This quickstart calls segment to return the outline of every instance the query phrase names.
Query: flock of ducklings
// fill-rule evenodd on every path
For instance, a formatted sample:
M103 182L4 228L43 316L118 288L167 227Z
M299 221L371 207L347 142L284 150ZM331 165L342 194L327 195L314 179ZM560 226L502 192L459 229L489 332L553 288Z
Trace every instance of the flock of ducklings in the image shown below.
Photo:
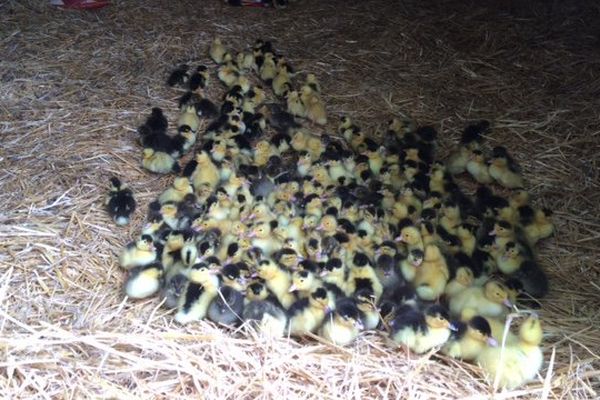
M270 42L257 40L251 51L234 55L216 38L208 52L218 66L217 77L228 88L219 107L203 95L212 78L211 68L202 65L192 70L185 64L171 73L167 84L184 88L176 134L168 134L168 121L159 108L155 108L138 130L143 148L142 166L155 173L178 173L171 185L150 205L147 220L139 239L123 248L118 261L128 273L124 290L129 297L139 299L159 294L167 307L176 309L175 320L184 325L205 318L226 326L252 325L260 333L271 337L300 336L312 332L337 345L349 345L364 330L386 330L392 340L419 354L438 349L449 356L477 363L503 387L514 388L534 378L542 365L540 320L531 311L517 333L504 334L505 319L516 306L538 307L537 299L547 294L547 277L535 261L534 244L554 233L549 211L532 206L517 164L503 147L488 148L483 136L491 129L485 120L466 126L460 141L446 162L435 161L437 131L431 126L417 126L409 119L392 119L385 128L366 134L345 115L335 135L317 134L328 121L319 83L314 74L297 74L286 59L275 52ZM114 177L106 206L117 224L126 224L136 205L131 190ZM464 193L453 177L464 172L480 183L473 198ZM194 149L194 157L182 168L180 158ZM506 198L494 192L493 186L511 189ZM268 103L266 89L252 82L260 80L274 95ZM198 132L203 118L212 120L203 133Z

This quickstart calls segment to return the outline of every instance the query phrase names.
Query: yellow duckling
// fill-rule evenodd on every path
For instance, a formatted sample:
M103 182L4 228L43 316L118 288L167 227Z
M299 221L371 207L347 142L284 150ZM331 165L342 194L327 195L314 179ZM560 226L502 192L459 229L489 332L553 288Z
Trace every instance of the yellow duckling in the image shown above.
M541 324L537 316L531 316L520 326L519 333L518 342L514 344L503 347L490 347L483 350L477 358L477 362L487 374L490 382L498 381L499 386L510 390L514 389L534 379L542 367L543 361L543 355L540 346L543 336Z

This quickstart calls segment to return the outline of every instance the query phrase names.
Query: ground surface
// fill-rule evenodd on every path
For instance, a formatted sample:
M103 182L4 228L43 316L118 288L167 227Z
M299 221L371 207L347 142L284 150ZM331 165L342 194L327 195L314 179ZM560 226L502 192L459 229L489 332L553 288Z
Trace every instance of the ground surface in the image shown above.
M450 147L467 121L487 117L495 127L490 142L505 144L521 164L537 205L554 208L557 234L539 247L539 258L550 274L552 289L541 310L546 332L544 347L547 362L541 374L549 378L502 397L597 398L600 394L600 348L596 330L600 323L599 249L600 239L600 81L599 8L585 2L500 6L485 2L343 1L299 0L285 10L235 9L216 1L122 1L98 12L69 12L51 9L45 1L3 2L0 6L0 344L0 398L175 398L189 394L223 398L370 397L442 398L491 395L492 391L474 368L443 359L409 356L374 334L364 335L351 350L336 349L313 341L267 343L225 332L205 323L182 330L155 301L125 302L119 287L123 278L114 254L138 233L144 217L141 210L128 228L116 228L107 220L101 205L109 175L119 174L132 185L142 210L170 180L141 171L134 130L152 105L164 107L174 119L177 93L163 84L169 70L180 61L207 61L206 48L216 33L232 48L240 50L259 37L271 39L299 70L314 72L321 80L332 122L345 113L367 129L403 112L412 115L420 124L434 124L441 132L442 154Z

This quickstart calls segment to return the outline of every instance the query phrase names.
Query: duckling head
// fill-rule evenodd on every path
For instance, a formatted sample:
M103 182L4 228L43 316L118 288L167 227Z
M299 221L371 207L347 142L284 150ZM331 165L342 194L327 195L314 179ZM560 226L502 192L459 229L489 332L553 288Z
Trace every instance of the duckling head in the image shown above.
M490 280L485 284L484 289L484 293L486 298L491 301L498 304L502 304L510 308L514 307L508 298L508 291L504 285L499 282L494 280Z
M454 326L450 323L449 318L448 312L443 306L434 304L429 306L425 310L425 319L427 326L434 329L447 328L453 330L455 330Z
M519 336L522 341L533 346L537 346L541 344L543 336L543 332L542 328L541 323L537 315L534 314L526 319L521 326L519 330Z

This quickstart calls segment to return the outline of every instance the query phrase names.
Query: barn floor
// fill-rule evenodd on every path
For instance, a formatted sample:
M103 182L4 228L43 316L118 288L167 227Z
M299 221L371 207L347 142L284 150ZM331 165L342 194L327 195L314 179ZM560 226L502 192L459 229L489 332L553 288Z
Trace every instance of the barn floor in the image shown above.
M221 1L115 1L113 5L97 12L52 10L47 1L5 1L0 4L0 310L0 398L181 398L187 395L211 398L449 398L486 397L494 393L477 368L438 356L416 357L391 346L381 334L363 334L354 347L342 350L313 340L269 342L226 332L206 322L181 329L155 299L126 303L120 288L123 276L114 255L140 231L146 206L170 180L143 172L134 130L152 106L164 107L173 121L179 92L164 85L169 70L181 61L194 60L208 63L207 48L214 35L220 35L231 49L243 49L258 37L271 39L299 70L314 72L321 81L333 130L339 115L346 114L367 130L400 113L410 114L421 124L433 124L442 132L440 146L444 155L468 121L485 118L494 123L490 143L505 145L523 167L528 186L539 205L554 209L557 234L539 246L539 259L550 275L551 291L540 310L546 333L544 344L546 360L540 380L512 393L498 394L496 398L598 398L600 394L600 342L596 330L600 323L600 212L600 50L599 6L580 1L565 4L536 1L530 6L498 6L499 2L298 0L285 10L230 8ZM140 209L130 227L116 228L101 208L109 175L122 175L136 193Z

